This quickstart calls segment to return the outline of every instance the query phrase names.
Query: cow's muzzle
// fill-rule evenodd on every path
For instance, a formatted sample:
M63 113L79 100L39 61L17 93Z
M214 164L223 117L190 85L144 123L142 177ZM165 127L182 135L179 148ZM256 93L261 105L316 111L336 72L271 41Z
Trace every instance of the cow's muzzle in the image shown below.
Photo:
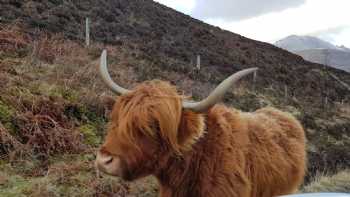
M119 157L110 155L104 151L98 151L97 154L95 164L96 168L100 171L113 176L121 176L121 162Z

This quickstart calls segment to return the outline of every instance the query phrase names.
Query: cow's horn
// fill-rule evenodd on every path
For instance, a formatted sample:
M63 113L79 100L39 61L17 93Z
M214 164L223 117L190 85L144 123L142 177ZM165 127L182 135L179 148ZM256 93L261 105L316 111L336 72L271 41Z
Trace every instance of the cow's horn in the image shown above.
M122 95L127 93L131 91L120 86L113 81L110 76L107 67L107 51L105 50L103 50L102 55L101 53L99 72L100 70L100 74L105 84L115 93L120 94Z
M204 112L221 100L226 92L228 91L230 87L243 77L251 73L256 72L258 68L249 68L235 73L226 79L222 82L212 91L208 97L199 102L193 102L183 101L183 105L182 103L184 109L189 109L196 112Z

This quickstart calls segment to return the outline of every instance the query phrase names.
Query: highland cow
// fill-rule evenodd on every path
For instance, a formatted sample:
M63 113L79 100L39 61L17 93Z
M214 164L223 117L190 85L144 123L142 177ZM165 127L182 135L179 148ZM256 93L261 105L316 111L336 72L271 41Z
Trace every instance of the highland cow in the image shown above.
M270 107L261 109L251 113L242 112L236 109L217 104L231 85L247 74L255 72L256 68L243 70L233 75L224 81L205 99L199 102L188 102L183 96L179 95L175 87L166 82L155 80L142 83L130 91L121 87L111 80L107 70L106 50L101 55L100 71L104 81L115 93L122 94L116 100L112 110L111 120L105 141L97 154L96 165L99 170L109 175L118 176L129 181L150 175L155 176L160 184L160 197L271 197L295 192L303 180L306 166L305 139L303 128L297 120L289 114Z

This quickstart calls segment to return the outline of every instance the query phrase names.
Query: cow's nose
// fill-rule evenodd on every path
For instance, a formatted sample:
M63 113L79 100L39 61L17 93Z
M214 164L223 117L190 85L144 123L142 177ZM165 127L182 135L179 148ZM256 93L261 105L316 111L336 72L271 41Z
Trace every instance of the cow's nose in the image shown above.
M120 170L120 159L109 154L104 151L98 151L97 154L95 164L98 170L105 173L112 175L118 175Z
M101 157L100 160L101 164L103 165L107 165L111 163L112 163L113 159L113 157L111 156L103 156L105 157Z
M113 157L110 155L104 152L100 151L97 152L96 161L96 165L98 169L104 171L108 165L112 163L113 161Z

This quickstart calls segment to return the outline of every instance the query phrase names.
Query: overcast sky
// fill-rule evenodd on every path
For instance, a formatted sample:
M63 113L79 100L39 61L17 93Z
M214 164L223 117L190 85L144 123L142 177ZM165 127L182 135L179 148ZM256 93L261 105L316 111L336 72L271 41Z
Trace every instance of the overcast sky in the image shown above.
M202 20L210 24L223 28L250 38L267 42L272 42L293 34L298 35L312 35L326 40L337 45L344 45L350 48L350 0L214 0L156 0L156 1L173 8L179 11L190 15L195 18Z

